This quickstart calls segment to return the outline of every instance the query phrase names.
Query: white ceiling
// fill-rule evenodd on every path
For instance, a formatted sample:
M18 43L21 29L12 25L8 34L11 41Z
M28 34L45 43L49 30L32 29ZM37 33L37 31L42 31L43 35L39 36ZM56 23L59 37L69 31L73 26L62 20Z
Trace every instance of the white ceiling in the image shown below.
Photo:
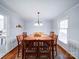
M36 19L37 19L37 13L39 10L40 14L40 18L43 20L45 20L50 19L48 20L52 19L57 16L64 12L75 5L79 2L79 0L2 0L3 4L7 5L7 6L19 14L23 17L27 19L28 20L33 19L31 20Z

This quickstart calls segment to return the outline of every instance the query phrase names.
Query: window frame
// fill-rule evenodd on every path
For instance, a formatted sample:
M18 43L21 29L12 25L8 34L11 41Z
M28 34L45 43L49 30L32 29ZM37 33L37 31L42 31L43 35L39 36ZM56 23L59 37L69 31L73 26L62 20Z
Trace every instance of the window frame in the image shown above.
M67 38L68 26L68 19L63 19L65 20L61 20L59 24L59 40L65 44L69 43L68 42Z

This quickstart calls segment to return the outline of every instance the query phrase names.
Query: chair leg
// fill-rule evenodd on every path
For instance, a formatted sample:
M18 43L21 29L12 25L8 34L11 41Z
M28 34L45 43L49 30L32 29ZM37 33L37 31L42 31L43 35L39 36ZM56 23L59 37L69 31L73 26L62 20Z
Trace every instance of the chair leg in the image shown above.
M54 48L52 48L52 59L54 59Z
M57 55L57 45L56 47L56 57Z
M20 50L18 45L18 58L19 56L19 50Z
M55 46L55 47L56 57L57 55L57 46Z
M25 54L25 59L29 59L28 58Z
M48 59L51 59L51 54L50 53L48 57L50 58Z

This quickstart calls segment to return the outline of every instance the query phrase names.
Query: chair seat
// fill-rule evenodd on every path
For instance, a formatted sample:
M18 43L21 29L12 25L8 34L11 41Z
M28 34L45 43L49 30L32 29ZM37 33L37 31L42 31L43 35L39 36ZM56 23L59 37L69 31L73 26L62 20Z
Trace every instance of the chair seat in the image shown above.
M35 50L27 49L25 53L26 56L37 56L37 51Z
M38 51L35 50L26 50L26 53L31 53L29 52L34 53Z
M50 51L46 50L42 50L38 52L42 53L48 53Z

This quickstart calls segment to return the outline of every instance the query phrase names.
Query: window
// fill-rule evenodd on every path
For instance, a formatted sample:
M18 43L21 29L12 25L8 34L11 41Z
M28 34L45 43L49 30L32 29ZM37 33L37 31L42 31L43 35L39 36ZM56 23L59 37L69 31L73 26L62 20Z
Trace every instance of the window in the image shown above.
M59 40L64 43L67 44L67 32L68 24L68 20L63 20L61 21L60 22L59 36Z
M0 15L0 30L1 32L4 28L4 16Z

